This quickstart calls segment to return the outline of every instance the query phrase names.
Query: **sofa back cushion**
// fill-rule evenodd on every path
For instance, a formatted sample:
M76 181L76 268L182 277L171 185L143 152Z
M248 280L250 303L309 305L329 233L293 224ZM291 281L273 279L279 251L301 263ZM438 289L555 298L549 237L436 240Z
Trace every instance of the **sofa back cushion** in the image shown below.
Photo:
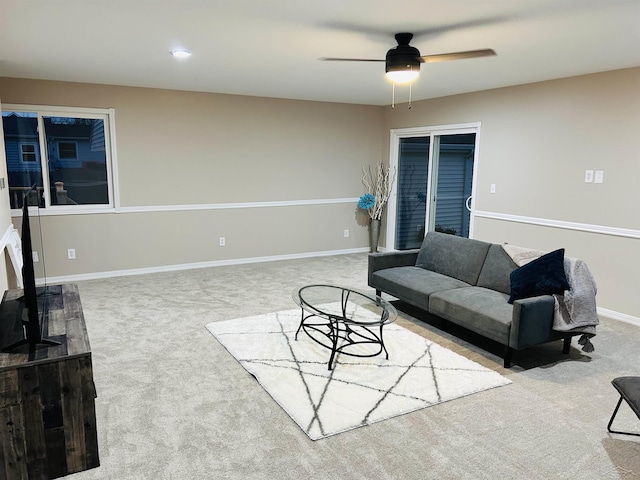
M475 286L479 276L488 251L491 244L480 241L437 232L428 232L422 244L416 262L416 266L458 279Z
M510 280L510 273L518 267L501 245L492 244L489 250L477 282L477 286L495 290L506 294L510 294L511 287Z

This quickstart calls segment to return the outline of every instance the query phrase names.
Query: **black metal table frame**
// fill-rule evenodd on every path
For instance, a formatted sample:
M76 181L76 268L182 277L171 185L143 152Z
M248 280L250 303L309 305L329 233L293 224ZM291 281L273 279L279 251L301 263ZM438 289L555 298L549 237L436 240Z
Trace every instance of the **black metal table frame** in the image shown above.
M331 351L327 369L332 370L335 357L337 353L355 357L365 358L377 356L384 351L388 361L389 355L383 340L383 326L389 321L389 311L383 307L379 322L368 324L361 323L353 320L347 315L347 307L350 294L355 293L366 296L379 305L381 300L377 297L373 298L362 293L340 287L334 287L342 289L341 302L341 315L324 312L317 307L308 303L300 296L301 310L301 320L295 335L296 342L301 329L315 342ZM369 344L378 345L379 349L374 353L364 354L345 351L345 349L362 344ZM316 323L306 322L311 317L316 317L323 320ZM316 338L311 332L319 334L320 338ZM311 285L301 289L315 286ZM328 340L328 344L322 340Z

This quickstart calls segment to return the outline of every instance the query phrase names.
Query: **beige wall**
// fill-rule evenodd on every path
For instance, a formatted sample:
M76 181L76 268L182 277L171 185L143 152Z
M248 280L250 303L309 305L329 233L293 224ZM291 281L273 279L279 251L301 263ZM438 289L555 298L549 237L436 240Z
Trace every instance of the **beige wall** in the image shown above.
M359 172L362 166L378 159L381 154L381 112L377 108L334 104L142 89L121 89L113 89L112 102L117 95L116 114L118 156L122 204L128 206L225 203L353 197L360 193Z
M286 255L299 255L316 252L336 251L367 246L367 230L355 224L355 204L346 204L214 210L41 217L47 276L64 275L77 275L96 272L112 272L179 265ZM67 245L76 249L77 261L69 261L66 257ZM226 246L220 248L218 239L225 236ZM342 232L346 228L350 229L350 237L345 239Z
M361 167L377 162L383 156L383 110L374 107L135 88L0 78L0 93L5 104L73 106L115 109L117 160L122 213L41 217L47 278L238 259L361 249L367 246L367 229L357 223L356 202L313 204L319 200L354 199L363 193ZM216 209L245 202L291 202L295 205L254 208ZM148 207L193 206L192 210L143 212ZM67 248L76 248L77 260L66 259ZM226 238L226 247L218 246L220 235ZM350 230L348 239L343 236L345 228Z
M577 223L628 230L640 235L640 190L637 186L640 175L640 144L636 140L640 125L640 68L635 68L418 102L409 111L404 104L385 110L385 129L481 122L480 155L477 178L476 209L483 212L558 221L569 224ZM601 307L640 318L640 297L637 293L637 280L640 255L640 240L599 233L588 233L561 228L476 217L474 237L494 242L504 242L546 250L565 247L567 255L586 259L599 285L598 303ZM584 183L586 169L604 171L604 184ZM496 184L496 194L490 194L490 184Z
M633 233L640 231L640 192L635 186L640 175L640 146L633 135L640 127L640 69L636 68L418 102L409 110L398 104L395 109L159 90L0 78L0 97L7 103L115 108L121 198L123 207L221 204L351 198L362 194L360 167L389 157L389 129L481 122L480 157L477 176L476 210L490 215L475 218L474 237L494 242L504 242L548 250L565 246L568 255L586 259L599 285L599 307L640 319L640 302L636 286L640 240L490 218L496 214L625 229ZM354 203L221 210L217 209L42 217L47 276L77 275L196 263L366 248L367 229L359 225ZM605 171L602 185L583 183L585 169ZM66 248L76 248L78 260L66 260ZM227 247L218 247L218 236L226 236ZM497 194L488 193L491 182L497 185ZM350 229L350 238L343 238L343 229Z

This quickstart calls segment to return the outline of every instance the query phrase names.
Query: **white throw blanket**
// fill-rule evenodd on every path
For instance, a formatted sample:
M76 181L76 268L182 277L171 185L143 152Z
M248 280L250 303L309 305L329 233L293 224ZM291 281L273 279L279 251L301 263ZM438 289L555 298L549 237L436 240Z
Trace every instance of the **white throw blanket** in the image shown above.
M565 273L571 289L566 291L562 295L554 294L555 301L554 322L554 330L560 332L582 333L579 343L583 346L583 351L592 352L594 348L590 340L595 334L596 327L599 323L595 298L597 291L596 283L585 262L577 258L564 257L564 264ZM547 253L516 246L504 244L503 248L518 266L522 266Z

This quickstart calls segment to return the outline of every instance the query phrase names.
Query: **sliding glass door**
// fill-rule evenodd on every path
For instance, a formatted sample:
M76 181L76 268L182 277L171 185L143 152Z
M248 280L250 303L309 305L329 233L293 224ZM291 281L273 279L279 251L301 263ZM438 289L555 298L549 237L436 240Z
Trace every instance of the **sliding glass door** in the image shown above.
M472 229L473 187L474 168L477 155L477 141L479 125L465 128L451 128L443 127L416 131L416 129L392 131L392 146L391 165L397 168L397 180L395 194L389 204L389 213L387 229L387 238L392 241L393 248L400 250L419 248L427 231L437 231L469 238Z
M469 237L471 191L473 182L473 169L475 146L475 134L449 135L435 136L432 162L433 179L430 197L432 201L429 218L429 231L436 231L465 237Z
M409 137L400 139L399 156L397 169L397 196L395 249L402 250L420 247L425 234L428 181L429 154L431 137Z

